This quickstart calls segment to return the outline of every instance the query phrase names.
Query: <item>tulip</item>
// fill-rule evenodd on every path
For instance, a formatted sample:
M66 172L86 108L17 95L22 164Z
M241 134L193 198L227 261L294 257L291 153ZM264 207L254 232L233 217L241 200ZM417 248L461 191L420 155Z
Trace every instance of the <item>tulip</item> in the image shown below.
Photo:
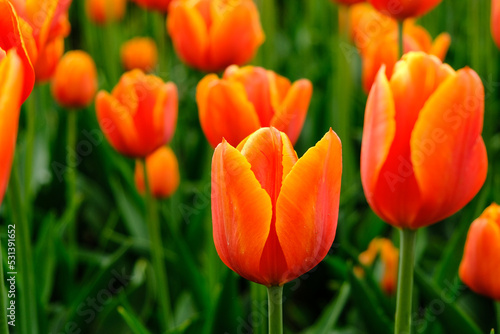
M199 111L200 122L205 135L212 146L215 147L224 139L234 146L246 137L261 127L272 126L287 134L292 143L296 142L300 134L307 112L312 93L312 85L309 80L301 79L292 84L289 80L272 72L259 67L248 66L240 68L231 65L225 72L221 80L214 74L207 75L198 85L196 97Z
M489 297L500 302L500 282L498 278L500 273L500 206L494 203L487 208L471 225L468 233L463 256L459 271L460 279L475 292Z
M491 28L492 34L498 48L500 48L500 0L492 0L491 19Z
M140 6L145 8L148 9L156 10L162 12L167 12L169 8L169 6L172 1L173 0L131 0Z
M205 71L220 71L232 64L241 65L252 59L258 48L264 42L264 34L260 23L259 14L253 0L235 0L230 2L213 0L197 0L193 1L181 0L174 0L171 4L167 22L167 29L172 39L175 50L183 62L195 68Z
M146 72L150 72L157 66L158 60L158 53L156 45L153 39L149 38L134 38L122 44L121 51L121 58L123 66L127 70L140 69Z
M0 204L1 204L7 187L13 158L17 135L20 109L22 102L24 70L23 66L23 62L14 49L10 49L3 57L0 53L0 78L3 78L0 82L0 154L2 161L0 165Z
M144 158L163 145L167 144L172 138L177 120L178 98L176 85L172 83L165 83L158 77L151 75L145 75L141 70L133 70L122 75L118 84L109 95L106 91L100 91L96 98L96 106L97 116L100 126L108 140L115 149L124 155L136 158Z
M262 128L252 134L235 148L225 140L215 148L212 164L212 209L214 242L221 260L231 269L248 280L268 286L280 286L298 277L313 268L325 257L334 239L337 223L342 165L341 160L341 142L331 129L316 146L308 150L299 160L287 135L274 128Z
M180 181L178 162L175 154L170 147L162 146L157 150L146 158L146 163L149 186L154 197L158 199L170 197L178 188ZM140 193L145 194L145 189L143 163L137 160L135 170L135 184Z
M52 84L52 93L56 101L61 105L67 108L83 108L88 106L93 100L97 90L97 70L93 59L85 52L77 50L67 52L62 58L57 67Z
M362 184L370 206L386 222L396 227L414 229L426 226L442 220L458 211L474 197L484 183L487 170L486 150L481 136L484 108L484 90L480 79L474 71L468 68L455 71L435 57L419 52L407 53L396 65L392 77L388 79L382 67L370 92L367 102L361 154L361 166Z
M121 20L124 16L126 10L127 0L86 0L86 12L89 19L93 22L100 25L106 24L109 22L117 21Z
M34 67L36 80L39 83L49 81L54 75L58 64L64 52L64 40L61 36L51 42L46 44L44 48L38 55L38 57Z
M382 265L382 272L381 285L382 289L386 294L391 295L396 291L397 278L398 272L398 259L399 253L398 249L394 247L393 243L389 239L383 238L375 238L370 243L368 249L359 255L359 262L365 266L371 266L379 254Z
M385 15L390 16L398 20L403 20L412 17L418 17L424 15L438 5L442 0L374 0L369 0L370 3L379 11Z

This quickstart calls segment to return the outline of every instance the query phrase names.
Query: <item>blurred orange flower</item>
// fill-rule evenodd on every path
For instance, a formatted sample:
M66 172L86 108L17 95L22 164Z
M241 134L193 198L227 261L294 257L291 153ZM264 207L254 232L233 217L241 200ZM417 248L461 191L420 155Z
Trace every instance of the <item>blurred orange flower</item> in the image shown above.
M105 24L109 22L117 21L121 20L124 16L126 10L127 0L86 0L86 12L89 20L97 24Z
M291 84L289 80L273 72L260 67L247 66L240 68L234 65L227 68L221 80L214 74L210 74L200 81L197 88L197 101L201 126L210 144L215 147L225 138L231 145L235 146L246 137L261 127L272 126L287 134L292 143L296 142L302 129L309 105L312 93L312 83L308 80L302 79Z
M370 3L379 11L385 15L390 16L398 20L403 20L412 17L418 17L424 15L438 5L442 0L397 0L399 1L391 0L369 0Z
M457 212L475 196L484 183L488 166L485 146L481 136L484 111L484 88L478 75L468 67L455 72L451 67L440 62L438 58L421 52L409 52L397 63L390 81L386 76L384 66L380 69L367 101L361 152L361 173L364 192L371 207L384 221L397 227L414 229L435 223Z
M212 0L174 0L170 7L170 12L167 19L167 28L177 53L184 62L195 68L206 71L220 71L232 64L241 65L252 59L258 48L264 42L264 37L257 8L252 0L234 0L230 1Z
M363 86L366 92L369 91L381 66L385 64L387 77L391 78L394 66L399 59L398 30L396 21L379 13L370 4L365 3L353 6L350 8L351 36L356 46L360 53L362 60L363 71L362 76ZM415 24L414 20L405 20L403 29L404 53L415 51L422 51L436 56L443 61L446 55L451 42L451 36L447 33L441 33L433 42L429 33L422 27Z
M491 28L492 34L498 48L500 48L500 0L492 0L491 19Z
M156 44L153 39L138 37L130 40L124 43L121 48L121 60L125 70L140 69L146 72L152 72L157 65L158 59L158 53Z
M175 154L171 148L166 146L162 146L146 158L146 162L148 181L153 196L158 199L167 198L174 194L178 187L180 182L179 168L177 159ZM143 164L140 160L137 160L135 170L135 181L137 189L143 194L145 191Z
M56 101L61 105L67 108L83 108L90 105L95 96L97 89L97 70L93 59L84 51L77 50L67 52L62 58L57 67L52 84L52 93Z
M176 85L171 82L165 83L158 77L151 75L146 75L140 70L133 70L122 75L121 79L110 94L101 90L96 97L96 105L97 117L102 130L110 143L115 149L124 155L137 158L146 157L163 145L167 144L171 139L175 130L178 111L178 97Z
M382 275L380 284L381 284L382 289L386 294L391 295L396 291L398 274L399 251L393 244L391 240L384 238L375 238L370 243L368 249L359 255L359 259L360 263L366 266L371 266L379 254L382 266Z
M64 52L64 37L59 37L48 43L44 47L38 55L37 63L36 61L35 66L35 76L37 82L45 82L49 80L53 77L56 70L58 64Z
M136 3L143 8L157 10L163 12L167 12L169 8L169 6L172 1L173 0L131 0Z
M224 140L215 150L212 162L212 209L214 242L221 260L231 269L248 280L268 286L282 285L298 277L315 267L327 254L335 237L338 215L342 165L340 140L331 129L313 148L307 151L299 160L287 135L273 128L262 128L251 135L235 148Z
M500 274L500 205L493 203L472 223L468 233L463 256L459 271L461 280L475 292L489 297L500 302L500 280L498 279Z

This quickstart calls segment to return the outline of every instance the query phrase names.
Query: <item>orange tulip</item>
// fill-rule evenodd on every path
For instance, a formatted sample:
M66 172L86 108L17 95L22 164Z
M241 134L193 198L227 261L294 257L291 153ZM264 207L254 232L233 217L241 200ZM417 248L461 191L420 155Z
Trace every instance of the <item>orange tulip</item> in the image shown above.
M232 64L241 65L252 59L258 48L265 41L257 9L252 0L237 0L231 1L209 0L174 0L171 5L167 21L167 28L177 53L184 62L195 68L206 71L220 71Z
M398 249L394 247L393 243L389 239L383 238L375 238L370 243L368 249L359 255L359 259L360 263L366 266L371 266L379 254L382 265L382 275L380 284L381 284L382 289L386 294L391 295L396 291L397 283L398 271L399 253Z
M176 85L170 82L165 83L158 77L151 75L145 75L141 70L133 70L122 75L120 81L110 94L101 90L96 97L96 105L97 117L102 130L110 143L115 149L124 155L137 158L146 157L163 145L167 144L172 138L177 120L178 98Z
M134 38L122 44L121 51L121 58L123 66L127 70L140 69L146 72L153 71L158 62L158 53L156 45L153 39L149 38Z
M248 280L268 286L282 285L296 278L315 267L327 255L335 236L337 223L342 166L341 157L341 142L332 129L312 148L307 151L299 160L287 135L274 128L262 128L252 134L235 148L224 140L215 150L212 163L212 209L214 242L221 260L231 269Z
M30 94L33 88L35 82L33 67L21 29L20 30L19 18L14 8L10 2L6 0L0 0L0 31L2 32L0 35L0 60L11 50L16 50L17 54L23 63L23 77L21 81L23 85L21 102L24 102Z
M57 67L52 84L52 93L56 101L61 105L67 108L83 108L89 105L93 100L97 90L97 70L94 61L85 51L68 51L62 58Z
M64 52L64 38L60 37L55 39L51 42L46 44L43 50L38 54L38 58L35 64L35 76L37 82L45 82L51 79L54 75L58 64Z
M481 80L473 70L466 68L456 71L433 56L420 52L412 52L405 55L396 65L390 81L386 76L384 66L379 72L370 92L367 103L361 152L361 170L362 182L366 197L373 210L386 222L397 227L414 229L435 223L457 212L474 197L484 183L487 170L487 159L485 146L481 136L484 110L484 90Z
M492 34L498 48L500 48L500 0L492 0L491 19L491 28Z
M273 126L279 130L285 132L293 143L298 140L307 112L312 93L312 85L309 80L301 79L292 84L289 80L273 72L260 67L247 66L240 68L234 65L227 68L221 80L214 74L208 75L198 83L196 99L198 106L201 125L206 137L212 146L216 147L224 138L233 146L261 127Z
M396 21L379 13L368 4L360 4L351 7L350 14L351 20L351 35L355 44L361 55L363 68L362 75L363 87L368 93L372 85L381 66L385 64L387 77L391 78L394 66L399 59L398 30ZM414 20L405 20L403 29L404 53L415 51L422 51L436 56L443 61L446 55L451 42L451 36L447 33L441 33L433 42L429 33L422 27L415 24Z
M170 147L162 146L157 150L146 158L146 163L149 186L154 197L159 199L170 197L178 188L180 181L178 162L175 154ZM145 184L144 180L143 163L137 159L135 170L135 181L137 189L143 194L145 191Z
M1 204L5 193L8 182L13 159L18 127L20 109L23 99L23 83L24 73L23 62L14 49L9 50L7 53L2 53L0 48L0 136L0 156L2 160L0 164L0 204Z
M390 16L398 20L403 20L412 17L418 17L424 15L438 5L442 0L375 0L368 0L377 10L381 12L385 15Z
M103 25L109 22L117 21L121 20L124 16L126 10L127 0L86 0L86 12L89 20L97 24Z
M138 5L147 9L157 10L163 12L167 12L169 8L169 6L172 1L173 0L131 0L134 2L138 4Z
M487 208L471 225L468 233L463 256L459 271L460 279L475 292L489 297L500 302L500 282L498 278L500 274L500 206L494 203Z

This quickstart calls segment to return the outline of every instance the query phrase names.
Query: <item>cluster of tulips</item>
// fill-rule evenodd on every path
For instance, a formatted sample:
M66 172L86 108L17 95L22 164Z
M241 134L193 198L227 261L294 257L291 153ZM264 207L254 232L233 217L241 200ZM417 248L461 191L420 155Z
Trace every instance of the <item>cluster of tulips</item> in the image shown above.
M269 333L282 333L282 285L313 269L329 252L336 234L342 174L342 146L339 137L331 130L299 159L294 149L305 121L313 91L313 84L307 78L293 82L268 69L247 65L265 39L257 8L252 0L135 0L137 5L166 13L166 28L178 56L187 66L209 73L197 84L196 97L200 123L207 140L214 148L211 177L213 237L219 257L229 268L248 280L264 285L269 289ZM379 252L386 268L382 284L387 293L397 292L395 333L410 333L414 255L417 230L441 221L462 209L480 190L486 178L488 164L485 145L481 136L484 111L484 88L478 75L471 67L455 70L443 62L451 42L450 36L444 32L433 41L428 32L413 21L438 6L441 0L353 0L337 1L346 7L347 32L362 58L362 86L368 94L361 147L361 180L368 204L380 218L401 231L399 252L387 239L376 239L359 258L361 264L370 266ZM135 181L138 189L146 195L152 258L158 281L164 283L166 275L154 198L170 197L180 184L179 167L175 153L168 145L174 135L178 113L177 85L153 75L159 58L155 40L136 37L121 46L121 60L126 71L111 92L98 91L97 69L91 57L85 51L70 51L64 54L64 38L69 35L68 9L72 1L40 0L0 0L0 204L6 190L13 160L21 106L30 94L35 83L50 81L53 98L72 115L95 102L95 111L102 131L113 148L126 157L136 159ZM500 207L493 203L470 227L459 274L464 283L478 293L500 300ZM88 17L98 25L122 19L126 8L126 0L85 0ZM492 0L492 35L500 48L500 0ZM166 287L158 291L166 324L172 319ZM75 194L70 180L67 194L71 201Z

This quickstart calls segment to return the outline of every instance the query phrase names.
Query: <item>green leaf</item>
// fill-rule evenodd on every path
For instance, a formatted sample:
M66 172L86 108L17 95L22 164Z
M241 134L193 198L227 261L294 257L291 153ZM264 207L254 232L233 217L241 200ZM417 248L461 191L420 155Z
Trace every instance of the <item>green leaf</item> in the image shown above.
M150 333L133 313L133 312L126 309L122 306L120 306L116 309L123 318L134 334L150 334Z

